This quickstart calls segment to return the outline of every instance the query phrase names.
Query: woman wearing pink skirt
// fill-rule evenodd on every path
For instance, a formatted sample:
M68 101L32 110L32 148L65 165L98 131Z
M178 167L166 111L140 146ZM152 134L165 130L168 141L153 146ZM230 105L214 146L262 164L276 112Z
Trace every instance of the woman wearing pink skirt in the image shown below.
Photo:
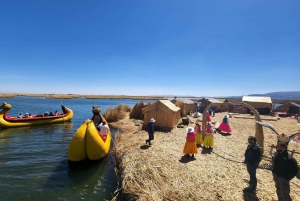
M218 132L222 131L224 132L228 132L226 133L231 134L232 131L229 125L228 115L225 115L222 121L222 122L217 129Z

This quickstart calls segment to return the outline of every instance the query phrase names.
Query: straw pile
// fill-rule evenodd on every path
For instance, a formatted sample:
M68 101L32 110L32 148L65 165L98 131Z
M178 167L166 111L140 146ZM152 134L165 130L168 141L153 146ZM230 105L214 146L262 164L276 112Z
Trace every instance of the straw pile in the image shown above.
M130 120L126 123L122 122L123 129L125 129L124 125L128 125L125 133L116 135L115 145L113 150L115 155L116 171L119 181L119 198L123 200L237 200L277 200L274 183L270 169L271 164L269 151L271 144L276 144L276 135L268 128L263 127L265 140L265 150L263 159L257 171L258 184L256 193L249 193L242 190L249 185L245 182L250 179L245 166L243 163L248 136L255 135L255 120L251 119L247 119L229 118L230 124L233 131L232 135L227 136L216 133L215 138L215 148L211 151L200 146L195 159L184 157L182 152L184 147L187 125L183 128L175 128L169 133L159 132L155 132L155 138L151 147L145 145L145 140L149 138L146 130L139 130L134 120ZM296 120L286 118L282 118L277 121L263 121L266 123L272 124L279 133L293 134L300 130L300 126L296 124ZM291 195L294 200L300 200L300 179L299 175L291 181ZM212 121L221 122L225 114L217 113L215 117L212 117ZM289 150L294 149L300 153L300 145L289 144ZM300 154L293 155L300 164ZM193 122L197 119L190 118ZM217 127L218 123L213 126Z

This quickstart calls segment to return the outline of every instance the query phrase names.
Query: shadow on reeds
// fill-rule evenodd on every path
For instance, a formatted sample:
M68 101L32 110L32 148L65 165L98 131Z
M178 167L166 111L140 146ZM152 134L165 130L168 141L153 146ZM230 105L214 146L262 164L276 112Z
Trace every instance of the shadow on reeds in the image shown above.
M211 154L211 153L213 149L211 148L207 148L203 147L201 153L202 154Z
M297 173L296 178L300 180L300 169L298 169L298 175Z
M243 190L243 197L245 201L259 201L258 196L257 198L256 192L251 192L253 193L249 192L248 192L244 190Z
M223 132L221 131L217 131L220 135L225 136L231 136L231 133Z
M186 163L196 160L196 159L190 156L191 157L188 157L184 155L185 156L182 156L180 160L179 161L179 162L184 163Z
M144 145L140 146L140 148L141 149L145 150L150 148L152 146L147 145Z

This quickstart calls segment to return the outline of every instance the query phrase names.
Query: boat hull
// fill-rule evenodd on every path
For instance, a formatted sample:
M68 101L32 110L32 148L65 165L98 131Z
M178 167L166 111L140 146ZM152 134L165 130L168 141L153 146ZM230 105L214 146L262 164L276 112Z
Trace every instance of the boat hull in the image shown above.
M73 111L70 109L66 107L64 107L66 110L66 114L58 116L37 117L29 118L13 118L7 115L7 111L4 110L0 112L0 128L10 128L15 127L30 126L46 124L60 123L64 122L69 121L73 118Z
M86 159L87 158L86 143L86 134L87 126L88 122L86 120L77 130L74 135L70 143L68 151L68 159L71 161L78 162Z
M111 135L110 130L108 133L105 141L101 138L93 122L92 122L88 124L87 129L87 133L86 131L87 137L87 141L86 145L87 149L87 155L90 160L98 160L103 158L108 155L109 151L110 151Z
M86 120L79 128L75 133L70 143L69 149L68 152L68 157L69 161L75 162L79 162L85 160L85 159L94 160L99 160L105 157L109 154L111 142L111 135L110 130L108 133L105 140L101 137L100 136L97 129L94 124L94 122L90 120Z

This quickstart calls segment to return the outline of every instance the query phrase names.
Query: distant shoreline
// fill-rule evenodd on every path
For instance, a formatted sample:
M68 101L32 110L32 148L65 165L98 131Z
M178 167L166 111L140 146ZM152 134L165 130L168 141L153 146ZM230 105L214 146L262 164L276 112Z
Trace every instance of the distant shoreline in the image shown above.
M8 93L0 93L0 98L13 98L17 96L34 97L44 97L50 99L74 99L78 98L95 99L123 99L142 100L167 100L175 97L151 96L138 96L118 95L90 95L70 94L28 94ZM295 100L283 99L272 99L273 104L283 104L287 102L293 102L299 104L300 104L300 99ZM219 97L214 99L226 99L231 102L241 102L243 98L221 98ZM198 100L203 98L205 97L177 97L178 98L182 98L194 100Z
M43 97L51 99L73 99L77 98L96 99L124 99L143 100L159 100L168 99L167 97L157 96L137 96L117 95L89 95L69 94L8 94L2 93L4 94L0 94L0 98L13 98L17 96L36 97Z

